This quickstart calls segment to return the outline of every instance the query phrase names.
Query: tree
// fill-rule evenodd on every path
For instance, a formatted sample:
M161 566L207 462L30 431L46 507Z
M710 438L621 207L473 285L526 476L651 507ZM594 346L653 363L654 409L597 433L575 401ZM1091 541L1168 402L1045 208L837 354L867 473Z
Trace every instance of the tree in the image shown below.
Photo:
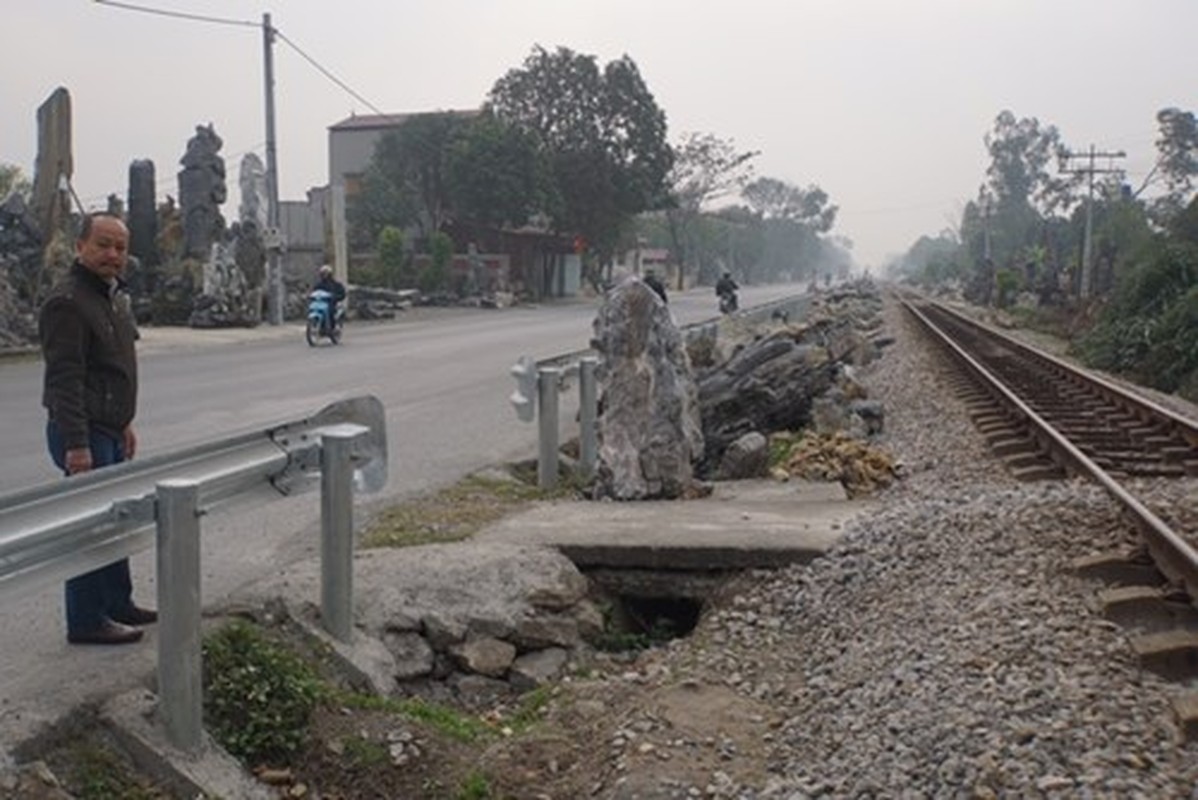
M537 45L522 67L508 71L492 88L485 107L499 119L532 135L549 168L557 202L547 209L557 230L581 234L604 262L610 260L623 229L637 213L665 207L668 195L666 178L673 163L673 153L666 141L666 120L632 60L626 56L600 69L595 57L578 54L562 46L552 53Z
M814 185L804 189L774 178L759 178L746 186L742 194L749 206L764 218L783 220L800 223L818 233L825 233L833 227L838 208L828 204L829 198L825 191Z
M738 152L732 142L709 134L690 133L685 135L680 143L674 147L674 164L668 177L672 201L666 211L666 215L675 259L679 266L679 289L684 287L685 274L694 246L693 242L695 227L702 209L711 202L743 188L752 173L751 161L760 153L754 151Z
M0 203L12 193L16 193L28 200L32 189L32 184L23 174L21 168L13 164L0 163Z
M382 230L388 226L403 228L415 226L418 218L418 198L406 183L396 185L379 165L373 161L363 176L361 190L348 199L347 205L348 237L355 249L368 249L374 246Z
M530 133L501 121L489 113L483 113L471 123L467 129L454 143L450 152L448 175L453 211L456 218L471 221L485 226L522 225L536 212L551 205L552 189L548 166L538 150L536 141Z
M1164 108L1156 115L1161 134L1156 142L1159 158L1154 173L1159 173L1166 186L1166 194L1156 202L1158 215L1168 220L1182 210L1193 189L1195 177L1198 173L1198 123L1193 112L1187 112L1174 108Z
M1049 214L1067 208L1077 202L1071 191L1079 178L1063 178L1048 172L1048 164L1063 159L1067 151L1055 126L1042 126L1036 118L1017 119L1010 110L1003 110L996 118L993 130L985 135L984 140L991 162L987 170L987 188L1001 210L1030 206L1042 214Z
M350 211L351 222L360 229L355 232L355 240L373 243L384 225L394 225L401 228L416 226L424 239L440 230L450 213L449 163L457 141L464 133L470 118L462 113L439 112L413 115L379 140L364 178L362 191L355 198Z
M838 208L830 204L828 194L814 184L805 189L775 178L763 177L755 180L743 188L742 195L752 212L761 218L763 239L760 269L760 278L771 280L814 278L824 259L819 235L831 231Z

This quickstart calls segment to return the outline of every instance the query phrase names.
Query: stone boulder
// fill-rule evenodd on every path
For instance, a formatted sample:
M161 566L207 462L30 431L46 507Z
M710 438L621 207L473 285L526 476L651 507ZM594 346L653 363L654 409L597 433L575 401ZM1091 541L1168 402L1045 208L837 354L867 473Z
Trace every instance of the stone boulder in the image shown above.
M666 305L654 291L635 277L629 277L609 292L595 320L592 345L603 358L597 374L600 390L596 495L621 500L680 497L693 486L692 462L703 452L703 435L696 388L683 338Z
M769 444L765 436L755 430L736 439L724 452L715 476L716 480L737 480L764 476L767 472L769 459Z
M354 565L354 618L359 641L353 648L366 652L374 663L383 652L389 663L381 670L389 679L372 681L379 689L396 691L415 682L433 681L461 694L469 689L526 688L530 680L548 680L557 675L569 659L561 656L584 646L584 637L595 635L602 616L588 597L589 583L568 558L549 548L466 542L395 549L364 550L356 554ZM269 606L280 600L299 620L316 618L310 609L320 596L320 564L314 560L289 567L287 571L253 586L232 599L233 606ZM363 646L363 641L383 646Z
M814 399L833 386L838 367L823 347L797 343L795 329L785 329L744 347L724 365L701 376L698 381L698 392L705 446L698 471L701 476L714 476L729 445L749 432L765 434L783 430L797 430L809 424Z

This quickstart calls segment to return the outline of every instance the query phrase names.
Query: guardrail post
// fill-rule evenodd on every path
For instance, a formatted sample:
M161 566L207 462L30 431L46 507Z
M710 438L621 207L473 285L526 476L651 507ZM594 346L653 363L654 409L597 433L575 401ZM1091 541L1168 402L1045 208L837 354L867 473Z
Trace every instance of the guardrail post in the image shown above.
M558 472L559 386L560 369L545 367L538 370L538 422L539 426L538 485L542 490L552 490L556 487Z
M586 480L593 476L597 461L597 415L598 409L597 388L595 372L599 360L594 357L582 357L579 364L580 414L580 460L579 465L581 477Z
M353 475L352 454L354 441L363 434L359 431L345 431L331 430L321 434L321 605L323 626L331 635L344 642L349 642L352 636L352 566L354 545L353 538Z
M199 483L194 480L163 480L156 485L157 551L157 589L159 620L158 655L158 678L161 709L168 739L172 745L186 752L194 752L202 742L202 665L201 642Z

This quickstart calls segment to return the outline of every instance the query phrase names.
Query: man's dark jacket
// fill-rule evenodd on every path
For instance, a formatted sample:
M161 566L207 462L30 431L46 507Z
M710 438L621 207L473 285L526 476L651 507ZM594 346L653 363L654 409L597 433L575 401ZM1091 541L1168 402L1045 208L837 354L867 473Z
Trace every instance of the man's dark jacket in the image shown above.
M56 286L42 307L39 318L39 332L45 364L43 404L59 427L67 449L87 448L89 426L118 438L136 415L137 371L135 341L138 336L127 297L76 261L64 280Z

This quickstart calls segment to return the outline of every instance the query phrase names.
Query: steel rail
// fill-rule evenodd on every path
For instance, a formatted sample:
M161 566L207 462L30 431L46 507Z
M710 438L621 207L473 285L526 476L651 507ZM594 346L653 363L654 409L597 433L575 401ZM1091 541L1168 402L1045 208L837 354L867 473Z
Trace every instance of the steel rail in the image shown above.
M998 401L1027 423L1034 439L1045 447L1052 459L1076 474L1090 479L1102 486L1131 519L1143 537L1152 559L1167 578L1184 586L1191 597L1198 597L1198 551L1117 481L1026 404L1001 381L957 344L947 333L907 300L901 300L903 305L982 385ZM1085 376L1072 366L1017 342L1023 351L1047 358L1072 375ZM1111 389L1124 394L1118 387L1102 382ZM1164 409L1170 419L1182 419ZM980 328L988 333L998 333L986 328ZM1000 335L1003 340L1013 341L1008 337Z
M1033 347L941 303L923 301L938 310L951 316L956 320L1000 341L1005 345L1049 365L1070 379L1094 389L1109 399L1123 406L1144 420L1164 423L1193 446L1198 447L1198 422L1185 418L1146 397L1139 395L1100 376L1079 369L1064 360Z

